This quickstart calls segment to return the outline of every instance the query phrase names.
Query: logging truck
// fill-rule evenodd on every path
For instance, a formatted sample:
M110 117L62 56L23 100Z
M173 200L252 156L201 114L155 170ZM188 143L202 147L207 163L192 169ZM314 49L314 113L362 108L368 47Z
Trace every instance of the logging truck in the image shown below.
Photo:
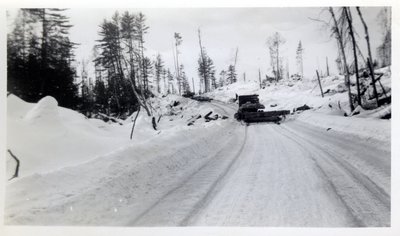
M259 102L258 94L254 94L252 95L244 95L238 96L238 111L235 115L236 119L240 121L243 121L247 123L264 122L278 122L282 120L286 115L290 114L290 110L283 110L265 111L265 106Z

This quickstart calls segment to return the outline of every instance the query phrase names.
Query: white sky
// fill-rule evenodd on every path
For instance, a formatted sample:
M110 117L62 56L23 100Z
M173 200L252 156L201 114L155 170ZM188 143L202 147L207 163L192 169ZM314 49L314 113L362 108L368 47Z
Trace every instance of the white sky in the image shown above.
M217 79L220 70L227 69L228 65L233 62L236 47L239 47L237 70L240 80L246 72L246 80L258 80L258 69L260 68L263 74L270 73L269 53L266 44L267 38L275 32L281 33L286 40L283 51L288 58L290 73L296 73L295 54L299 40L301 40L304 48L304 74L308 77L313 77L317 68L325 71L325 57L328 57L330 69L333 73L337 70L334 61L337 56L336 42L330 36L329 29L321 24L308 18L320 18L328 20L329 16L327 11L322 11L322 8L285 8L166 8L162 9L152 8L141 9L69 9L67 13L73 26L70 31L70 37L72 41L80 44L75 52L77 61L84 59L92 60L92 49L98 36L99 25L105 18L110 19L113 13L117 10L121 13L126 10L144 13L147 18L147 24L150 28L145 38L146 55L153 59L159 51L167 65L174 72L173 56L172 51L174 40L174 32L179 32L183 38L183 42L180 48L181 53L179 60L185 67L185 71L189 78L194 77L197 82L197 63L199 52L197 30L200 26L202 33L202 43L213 60L216 67ZM363 7L362 12L369 27L373 54L382 37L377 20L377 15L380 9L375 7ZM360 47L365 49L364 31L356 11L352 7L352 13L360 39Z

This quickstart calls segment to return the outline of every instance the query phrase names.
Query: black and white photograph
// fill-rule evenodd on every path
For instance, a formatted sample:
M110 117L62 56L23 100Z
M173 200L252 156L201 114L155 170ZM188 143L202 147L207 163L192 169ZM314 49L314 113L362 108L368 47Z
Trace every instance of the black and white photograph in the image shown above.
M67 7L10 7L5 9L4 58L6 80L3 97L5 101L4 184L4 226L87 227L161 228L228 227L261 228L357 228L390 229L396 220L392 213L392 164L392 68L398 74L392 63L392 11L392 5L356 5L260 7L131 7L115 7L97 8L94 2L91 8Z

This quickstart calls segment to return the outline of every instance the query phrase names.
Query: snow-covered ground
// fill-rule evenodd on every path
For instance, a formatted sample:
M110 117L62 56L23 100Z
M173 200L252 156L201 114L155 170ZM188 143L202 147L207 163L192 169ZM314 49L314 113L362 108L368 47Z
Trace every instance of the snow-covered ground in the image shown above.
M116 123L106 123L98 119L89 119L81 114L66 108L58 107L56 99L49 97L45 97L36 104L27 103L11 94L7 100L8 113L7 120L7 147L15 155L21 159L20 176L22 177L38 173L44 173L54 171L61 168L86 162L109 153L114 153L135 144L147 143L152 139L181 131L198 128L209 126L203 119L199 119L195 126L187 127L187 120L193 116L199 114L203 116L214 109L209 106L199 106L198 102L172 95L168 96L161 101L154 101L153 105L158 112L157 120L163 114L158 125L159 131L152 129L151 120L144 112L140 112L132 140L129 140L132 126L132 119L136 116L136 112L120 125ZM12 176L15 164L14 160L7 158L7 176ZM175 100L180 104L175 107L170 106ZM220 123L216 121L212 124Z
M30 225L97 225L144 226L212 225L227 226L326 226L335 227L390 226L391 190L390 120L378 118L390 111L390 106L368 111L361 110L359 115L344 118L343 113L348 113L346 93L339 91L342 85L342 78L327 77L322 79L324 90L334 91L321 98L315 82L285 81L260 90L257 83L238 83L216 90L208 95L219 101L199 102L173 95L151 99L157 120L161 117L156 132L151 126L150 118L141 112L134 132L133 141L129 139L134 114L119 125L85 117L73 111L59 107L54 99L48 96L36 104L29 104L12 95L8 97L8 129L7 146L21 161L21 177L8 181L6 187L5 224ZM237 94L248 94L259 93L261 102L266 105L267 110L295 108L306 104L313 109L291 115L280 125L270 123L243 125L232 118L238 105L227 102ZM211 111L230 118L206 122L203 116ZM382 82L390 92L390 75L383 71ZM7 171L10 177L14 169L14 162L8 157ZM186 125L198 115L202 115L190 126Z
M391 106L387 105L371 110L364 110L359 107L356 109L361 112L351 118L344 117L344 114L350 115L349 103L343 76L335 75L321 78L321 84L324 92L326 92L322 98L317 79L304 78L304 80L284 79L278 83L273 83L260 89L258 81L239 82L217 89L207 95L219 101L230 102L236 95L249 94L259 94L260 103L265 105L267 110L292 110L305 105L311 107L311 110L303 112L300 115L296 114L294 119L300 120L314 126L338 130L345 133L354 134L362 138L372 138L380 140L389 141L391 136L390 127L390 120L383 120L379 118L391 113ZM391 74L389 68L383 68L375 71L383 75L380 80L388 96L391 94ZM351 76L352 88L352 93L357 94L355 82L355 76ZM373 91L372 86L367 86L366 96L373 98ZM382 89L379 83L376 83L377 91L383 98ZM368 85L370 81L362 79L363 84ZM376 101L372 100L363 100L364 104Z

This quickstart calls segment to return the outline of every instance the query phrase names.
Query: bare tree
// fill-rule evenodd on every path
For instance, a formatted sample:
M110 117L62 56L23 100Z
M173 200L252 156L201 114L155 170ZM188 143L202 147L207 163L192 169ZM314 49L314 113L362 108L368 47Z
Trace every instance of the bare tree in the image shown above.
M360 7L356 7L358 13L363 25L365 33L365 37L367 45L368 53L368 63L367 63L369 67L372 72L374 71L373 59L372 57L371 48L370 44L368 27L362 15L362 13L360 9ZM375 97L377 97L377 93L375 83L375 74L373 73L371 73L371 79L374 86L373 85L374 93ZM378 104L378 100L376 98L376 100Z
M361 99L360 84L359 80L358 67L357 50L357 46L354 34L351 12L349 7L344 7L342 8L346 19L347 20L349 35L351 39L353 52L354 61L355 71L356 80L357 88L357 97L358 105L362 106Z
M274 73L276 81L279 81L282 77L282 73L283 69L282 64L282 59L280 56L280 46L286 42L286 41L277 31L276 33L269 37L267 41L267 44L269 49L271 61L271 65Z
M206 64L206 59L204 53L204 49L201 42L201 32L199 27L198 30L199 45L200 49L200 55L199 64L204 65ZM200 82L200 84L202 80L204 84L204 92L207 92L208 82L208 78L204 77L205 78L201 78ZM201 70L205 70L204 68Z
M180 34L175 32L174 34L175 44L175 56L176 64L175 62L176 68L176 75L178 86L179 95L181 95L182 89L182 84L180 72L179 55L180 51L179 53L178 47L182 42L182 38Z
M303 59L304 47L303 49L302 44L300 40L296 51L296 63L298 68L298 72L301 77L302 79L303 77Z
M391 9L387 7L384 7L380 12L378 16L378 20L381 26L382 32L382 36L383 36L381 45L377 48L377 55L381 62L382 67L391 65Z
M338 21L337 21L335 13L332 7L328 7L329 11L331 15L333 21L333 25L332 30L334 35L338 42L339 47L341 56L342 56L343 63L345 75L345 83L348 90L349 105L350 107L351 113L354 109L354 106L352 102L351 93L350 78L350 74L349 69L346 58L343 35L343 29L339 27Z
M369 57L372 62L373 60L372 54L371 52L370 39L369 34L368 27L363 17L362 13L360 9L360 7L356 7L358 14L362 22L364 29L365 34L365 38L367 45L368 53L368 57Z

